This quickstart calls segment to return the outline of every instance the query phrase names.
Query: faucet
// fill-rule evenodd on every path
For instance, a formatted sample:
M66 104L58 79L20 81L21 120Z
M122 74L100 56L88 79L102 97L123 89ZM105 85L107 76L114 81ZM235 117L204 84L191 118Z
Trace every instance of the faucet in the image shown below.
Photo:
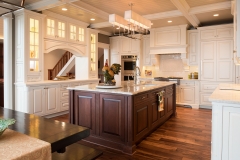
M141 72L139 67L137 65L134 70L134 84L137 84L137 76L141 76Z

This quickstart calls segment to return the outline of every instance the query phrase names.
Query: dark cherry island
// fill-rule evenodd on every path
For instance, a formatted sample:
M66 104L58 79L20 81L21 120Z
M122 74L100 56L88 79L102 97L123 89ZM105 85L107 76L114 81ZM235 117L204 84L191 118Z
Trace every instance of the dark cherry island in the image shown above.
M168 82L154 82L154 84L149 84L133 85L129 87L122 85L122 88L112 89L97 89L95 84L68 88L70 93L70 109L69 111L70 123L90 128L90 136L84 139L86 141L119 150L125 153L131 154L135 152L136 145L148 135L170 118L171 115L176 116L176 87L174 83ZM162 111L158 111L159 107L158 94L162 91L164 91L164 106Z

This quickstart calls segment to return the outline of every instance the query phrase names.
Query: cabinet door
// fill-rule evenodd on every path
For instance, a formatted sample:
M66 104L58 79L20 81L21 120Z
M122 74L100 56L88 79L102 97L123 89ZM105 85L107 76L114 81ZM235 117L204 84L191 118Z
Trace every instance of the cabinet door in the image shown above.
M185 103L194 104L194 100L195 96L194 96L195 94L194 89L195 91L194 87L180 87L180 101L181 103Z
M217 31L214 29L210 29L212 30L204 30L200 31L200 39L202 40L206 40L215 39L216 37Z
M166 95L165 98L165 104L164 102L165 108L165 113L167 113L168 114L173 112L173 93L170 93Z
M119 38L110 38L110 49L111 55L115 54L119 54L120 46L119 48L120 40Z
M233 65L233 53L232 55L233 47L233 41L231 40L225 40L223 41L217 41L217 49L216 47L217 55L217 68L216 66L217 74L217 81L233 81L234 68Z
M50 114L58 112L59 100L59 89L57 85L52 85L54 86L47 86L44 88L46 95L45 93L46 114Z
M150 48L150 37L147 37L143 39L143 65L151 65L151 61Z
M55 19L48 17L45 19L45 37L55 39L56 37L56 24L57 26Z
M134 105L134 113L133 117L134 125L134 134L135 140L133 141L137 141L142 137L147 134L150 128L149 127L149 117L147 116L151 115L149 113L150 109L149 108L149 104L147 103L139 103L136 105Z
M130 54L131 50L131 39L129 38L122 37L121 40L121 44L120 51L121 49L121 54Z
M125 128L126 130L125 126L127 119L126 121L125 115L127 108L125 104L124 97L125 96L119 95L101 94L100 97L100 110L99 112L100 136L105 137L108 139L113 140L116 142L118 141L121 142L125 140Z
M66 22L60 20L56 20L55 22L56 24L56 28L55 26L56 30L56 39L59 40L66 40L67 36L66 38L66 29L67 25L66 27Z
M32 103L33 107L33 114L42 115L45 113L45 107L44 109L45 103L45 91L43 87L35 87L35 89L34 87L32 91L33 93L32 97L33 105Z
M201 42L201 80L205 80L214 81L216 80L216 42L210 41L212 42Z
M77 30L77 25L73 24L69 24L68 33L69 38L68 36L69 41L76 43L77 43L77 34L78 28Z
M222 29L217 29L217 36L216 34L217 38L232 38L233 36L233 28L220 28Z
M236 77L235 82L236 84L240 84L240 66L236 66Z
M192 65L197 65L198 63L198 32L194 33L189 33L189 64Z
M140 40L138 39L133 39L129 40L131 41L131 48L130 52L133 54L135 54L139 55L140 53L139 54L140 50Z
M79 113L74 115L71 123L89 128L91 131L91 133L95 134L96 132L95 126L96 108L96 103L95 105L96 98L96 94L92 93L84 92L86 93L82 92L75 91L74 98L74 102L73 111L70 112L73 113ZM82 114L83 113L85 114Z
M159 122L161 115L164 116L165 111L163 111L159 112L158 109L158 103L156 98L149 106L150 107L149 109L151 114L150 114L149 118L150 124L152 129L156 127L159 123Z

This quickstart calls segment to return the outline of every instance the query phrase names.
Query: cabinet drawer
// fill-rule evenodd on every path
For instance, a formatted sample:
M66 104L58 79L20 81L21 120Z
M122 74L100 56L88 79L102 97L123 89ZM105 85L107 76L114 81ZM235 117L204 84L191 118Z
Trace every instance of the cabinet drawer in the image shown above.
M69 102L67 101L61 101L60 104L60 110L63 111L69 110Z
M60 84L60 91L66 91L67 89L66 88L70 85L66 84Z
M69 85L74 86L79 86L81 84L79 83L72 83Z
M194 86L195 84L195 82L193 81L184 81L180 80L180 85L187 85Z
M211 106L212 105L210 101L209 100L210 95L211 97L211 93L200 93L200 105L206 105Z
M69 98L69 91L67 90L65 91L60 91L60 99L65 99Z
M135 96L134 97L134 102L136 103L140 103L144 101L147 101L149 98L149 93L144 93L146 94L142 94Z
M200 86L201 91L204 92L212 92L216 89L219 84L219 83L212 84L206 83L201 83Z
M171 85L170 87L166 87L166 94L170 94L173 93L173 87Z

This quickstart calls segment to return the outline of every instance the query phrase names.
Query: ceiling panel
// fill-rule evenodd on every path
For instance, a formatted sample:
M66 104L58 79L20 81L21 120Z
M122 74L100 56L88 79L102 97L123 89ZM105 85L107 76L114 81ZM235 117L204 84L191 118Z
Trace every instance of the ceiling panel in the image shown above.
M14 4L21 5L22 0L5 0L3 1L9 2ZM25 5L26 5L37 2L42 1L40 0L25 0Z
M190 26L192 25L188 22L188 20L183 16L179 17L170 18L166 19L154 20L150 21L153 23L152 28L164 27L169 26L173 26L187 24ZM119 30L115 29L115 31L113 27L104 27L106 28L101 28L98 30L102 30L113 34L114 32L118 34L119 32ZM173 21L170 23L168 23L169 20ZM120 31L121 32L123 32L122 28ZM116 26L115 28L117 28Z
M132 8L133 11L141 15L151 14L156 13L174 10L178 9L170 2L172 1L168 0L130 0L132 1L126 0L81 0L81 1L97 8L106 12L110 14L117 14L121 16L124 16L124 11L129 10L131 9L129 5L127 4L132 3L135 5ZM77 0L74 4L78 5L79 4Z
M195 7L205 5L216 3L218 3L228 1L232 1L230 0L185 0L188 4L190 7Z
M203 26L210 25L218 24L229 23L233 23L233 17L231 13L231 11L229 8L228 10L224 10L211 12L206 13L196 14L196 16L200 21L202 26L203 24ZM212 16L215 14L219 14L219 16L217 17Z
M87 12L75 7L68 4L66 4L64 5L58 6L47 10L53 12L54 12L58 14L62 15L75 19L91 24L92 23L97 23L103 22L107 21L100 18L96 16L98 15L96 15L92 14L88 12ZM62 8L66 8L69 10L65 11L62 11ZM89 19L94 18L95 18L95 21L92 21Z

